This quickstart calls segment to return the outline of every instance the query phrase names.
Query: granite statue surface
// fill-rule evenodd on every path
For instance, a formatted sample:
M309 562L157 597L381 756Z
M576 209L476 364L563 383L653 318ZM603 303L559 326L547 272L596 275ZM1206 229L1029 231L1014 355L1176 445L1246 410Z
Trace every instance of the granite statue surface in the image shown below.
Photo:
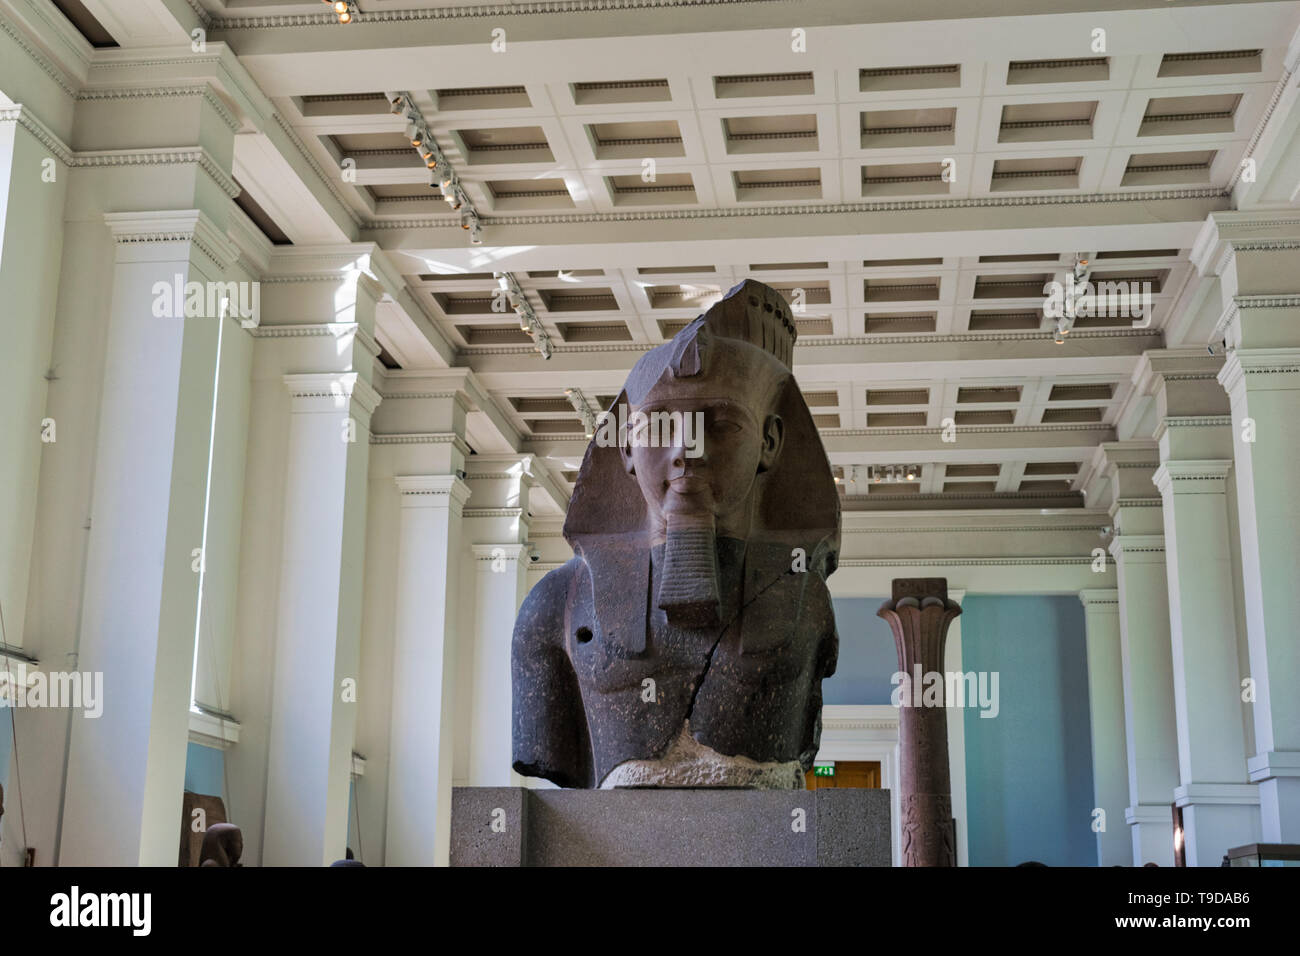
M777 291L748 279L677 334L639 359L585 452L563 531L576 556L538 582L519 612L512 642L513 768L569 788L690 787L800 788L820 744L821 682L835 671L838 643L826 578L836 568L841 510L830 467L808 407L790 371L796 330L790 308Z

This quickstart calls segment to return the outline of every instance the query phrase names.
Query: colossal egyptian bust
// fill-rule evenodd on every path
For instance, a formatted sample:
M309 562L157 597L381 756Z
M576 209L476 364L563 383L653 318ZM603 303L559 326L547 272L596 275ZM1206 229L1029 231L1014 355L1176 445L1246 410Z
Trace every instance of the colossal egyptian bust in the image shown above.
M563 530L576 555L533 588L518 615L512 645L514 769L577 789L639 786L800 788L820 744L821 681L835 670L838 644L825 577L834 570L838 553L839 503L825 453L791 368L795 330L789 307L777 291L747 280L675 336L640 359L586 451Z

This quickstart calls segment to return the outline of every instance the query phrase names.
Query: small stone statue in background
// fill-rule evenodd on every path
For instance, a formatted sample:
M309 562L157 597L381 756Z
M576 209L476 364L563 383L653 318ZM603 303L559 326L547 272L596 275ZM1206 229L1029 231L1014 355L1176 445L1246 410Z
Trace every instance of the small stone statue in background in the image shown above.
M200 867L239 867L243 865L239 862L243 849L242 831L238 826L227 823L217 823L211 825L205 832L200 853Z
M517 617L512 650L514 768L521 774L547 778L564 787L704 787L801 788L820 743L821 681L834 672L838 643L826 577L835 570L839 544L839 501L824 448L791 368L796 331L790 307L775 290L749 279L672 338L641 357L587 449L563 529L576 557L547 575L531 592Z

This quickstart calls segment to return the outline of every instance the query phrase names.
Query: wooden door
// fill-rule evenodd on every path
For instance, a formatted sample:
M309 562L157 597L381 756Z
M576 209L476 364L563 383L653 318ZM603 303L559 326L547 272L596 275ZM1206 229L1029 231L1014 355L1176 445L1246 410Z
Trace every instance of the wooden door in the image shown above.
M806 787L811 790L823 788L854 788L877 789L881 787L881 765L879 761L835 761L832 773L818 773L818 767L806 773Z

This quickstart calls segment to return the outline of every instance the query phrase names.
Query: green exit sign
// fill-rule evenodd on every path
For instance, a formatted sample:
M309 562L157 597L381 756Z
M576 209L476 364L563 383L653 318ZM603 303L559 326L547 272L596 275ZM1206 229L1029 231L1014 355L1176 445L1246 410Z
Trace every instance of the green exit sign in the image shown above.
M835 777L835 767L832 763L831 765L816 765L814 768L814 775L821 777Z

